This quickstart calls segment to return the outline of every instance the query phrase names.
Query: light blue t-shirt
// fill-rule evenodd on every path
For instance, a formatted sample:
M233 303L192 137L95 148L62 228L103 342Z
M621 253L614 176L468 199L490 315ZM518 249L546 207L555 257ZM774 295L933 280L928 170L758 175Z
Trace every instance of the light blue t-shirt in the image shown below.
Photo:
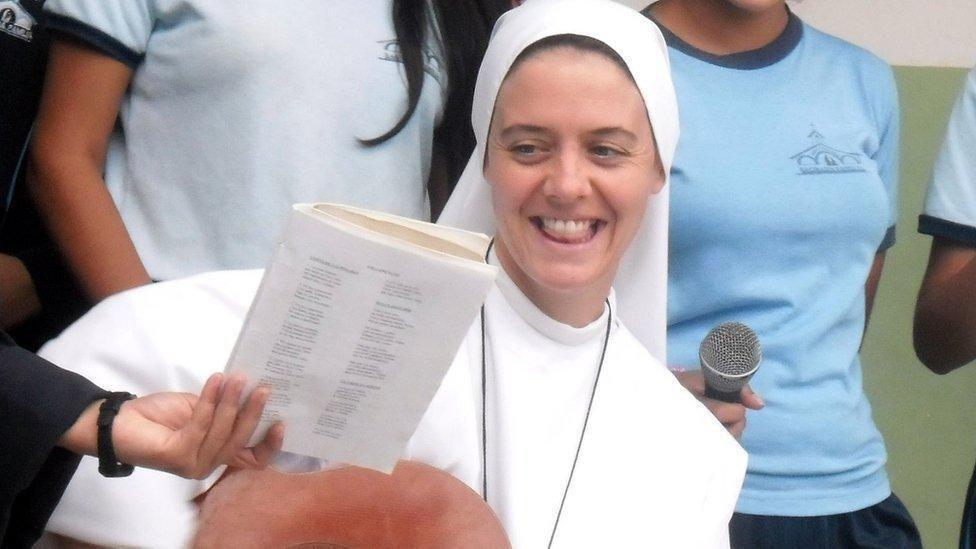
M924 212L919 221L919 232L951 239L972 246L976 246L976 67L967 75L963 88L956 101L941 150L934 168L932 179L926 197Z
M141 259L152 279L169 280L207 271L263 267L271 257L294 202L338 202L419 219L429 218L426 184L429 175L434 131L441 119L449 83L433 14L428 12L431 31L423 51L425 80L416 110L400 133L378 146L366 147L359 140L385 134L403 115L407 97L399 45L391 16L391 0L269 2L265 0L46 0L46 27L78 40L130 67L133 76L121 101L118 120L107 147L104 181Z
M669 362L674 366L697 367L699 344L710 329L725 321L741 321L754 328L762 341L764 361L751 383L767 404L763 410L749 413L742 443L749 453L749 469L737 510L749 514L792 516L830 515L865 508L886 498L891 493L885 469L886 451L863 390L859 352L865 321L865 283L875 255L893 243L896 208L899 127L896 90L891 68L870 53L805 25L791 14L787 28L777 40L760 50L715 57L695 49L666 31L681 115L681 137L671 178L671 221L669 275Z

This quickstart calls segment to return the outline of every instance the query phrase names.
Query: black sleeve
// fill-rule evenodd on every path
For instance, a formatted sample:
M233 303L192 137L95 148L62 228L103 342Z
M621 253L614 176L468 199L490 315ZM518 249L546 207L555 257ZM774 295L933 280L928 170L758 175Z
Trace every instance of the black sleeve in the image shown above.
M42 529L78 463L79 457L56 447L58 440L89 404L107 393L81 376L62 369L17 346L0 330L0 442L0 547L29 546Z

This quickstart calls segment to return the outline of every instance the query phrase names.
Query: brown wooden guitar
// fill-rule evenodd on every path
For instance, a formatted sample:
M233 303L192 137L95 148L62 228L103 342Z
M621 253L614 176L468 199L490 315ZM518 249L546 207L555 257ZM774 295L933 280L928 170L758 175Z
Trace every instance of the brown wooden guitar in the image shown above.
M501 523L478 494L448 473L418 462L400 461L391 475L351 466L307 474L287 474L272 470L235 470L228 473L203 496L200 509L200 525L192 547L275 548L465 548L504 549L510 546Z

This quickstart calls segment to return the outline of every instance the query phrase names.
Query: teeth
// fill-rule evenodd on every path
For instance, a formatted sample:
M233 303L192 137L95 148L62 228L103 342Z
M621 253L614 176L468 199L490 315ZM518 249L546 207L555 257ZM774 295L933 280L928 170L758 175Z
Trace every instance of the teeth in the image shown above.
M551 218L542 218L544 228L547 232L564 235L575 235L581 233L588 232L591 228L594 222L590 220L566 220Z

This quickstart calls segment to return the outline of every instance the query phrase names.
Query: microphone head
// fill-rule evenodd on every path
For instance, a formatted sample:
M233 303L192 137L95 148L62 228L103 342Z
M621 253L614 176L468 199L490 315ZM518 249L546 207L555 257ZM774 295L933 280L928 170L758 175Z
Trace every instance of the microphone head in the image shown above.
M726 322L715 327L709 332L700 345L700 356L701 368L707 386L721 393L738 393L757 370L762 358L762 350L757 336L753 330L744 324L737 322Z

